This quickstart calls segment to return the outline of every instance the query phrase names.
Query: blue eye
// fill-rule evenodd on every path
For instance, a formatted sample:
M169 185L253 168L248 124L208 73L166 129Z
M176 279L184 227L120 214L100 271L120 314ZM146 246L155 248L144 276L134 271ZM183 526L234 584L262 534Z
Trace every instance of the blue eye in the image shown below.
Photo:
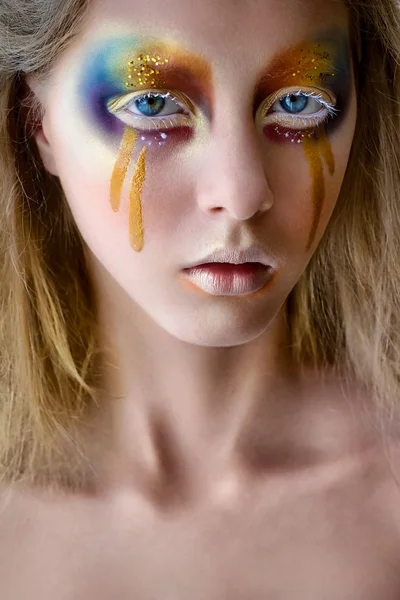
M164 108L165 104L165 99L161 96L151 95L153 96L144 96L138 99L134 102L137 109L143 114L147 116L154 116Z
M178 91L171 92L163 90L159 92L155 91L151 91L140 94L125 94L119 97L109 100L107 106L109 111L114 114L122 121L139 131L145 131L161 129L169 129L184 126L192 126L193 122L192 115L194 111L190 102L185 96Z
M267 97L265 102L261 104L258 110L258 114L261 115L263 126L270 124L283 124L286 128L300 130L315 127L336 116L338 112L336 105L337 99L331 94L325 90L306 87L307 88L302 90L296 89L285 89L277 90L271 97Z
M307 106L309 101L309 97L303 94L291 94L286 96L280 100L280 104L284 110L290 113L295 114L303 111Z

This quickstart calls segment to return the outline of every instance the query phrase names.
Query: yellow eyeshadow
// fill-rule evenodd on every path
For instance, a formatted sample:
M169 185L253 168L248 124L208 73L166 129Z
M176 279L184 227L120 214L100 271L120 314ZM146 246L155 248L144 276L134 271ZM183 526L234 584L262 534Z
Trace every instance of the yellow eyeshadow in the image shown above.
M298 49L294 54L293 58L297 63L297 68L292 72L292 77L300 76L304 81L312 83L320 83L322 78L328 75L334 76L332 69L332 57L330 53L318 44L305 48Z
M335 48L330 44L323 44L311 42L307 43L304 42L289 49L275 58L270 66L268 74L264 78L267 85L271 92L283 87L294 85L305 85L312 86L322 84L326 78L335 76L335 59L337 52Z
M164 83L159 78L160 70L156 67L164 66L169 62L169 58L164 58L159 55L139 54L135 59L128 62L128 81L124 82L127 88L132 87L136 88L153 86L158 87Z

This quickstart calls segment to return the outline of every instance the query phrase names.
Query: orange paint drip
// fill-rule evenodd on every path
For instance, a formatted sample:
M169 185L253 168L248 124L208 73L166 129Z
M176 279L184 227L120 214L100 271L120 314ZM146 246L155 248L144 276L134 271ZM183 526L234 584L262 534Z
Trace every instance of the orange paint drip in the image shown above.
M313 192L312 195L312 202L314 211L312 224L306 250L310 250L316 234L322 209L325 193L325 186L323 174L323 167L319 151L318 140L315 138L311 138L305 137L303 140L304 151L309 163L311 172Z
M310 166L313 187L312 200L314 211L313 220L306 249L310 250L316 234L320 218L325 197L325 186L322 161L321 156L325 160L331 177L334 173L335 169L335 159L333 154L331 145L327 137L323 124L317 129L312 137L305 136L302 141L305 154Z
M131 157L132 151L134 147L137 135L136 131L129 127L126 127L112 175L110 185L110 201L113 211L117 212L119 208L122 189L129 165Z
M316 133L321 154L325 161L328 167L329 172L332 177L335 171L335 159L333 154L331 145L326 135L324 127L320 127Z
M143 186L145 178L145 172L146 146L144 146L139 156L136 166L135 172L132 179L130 191L129 223L130 239L131 246L138 252L142 250L144 243L144 235L142 215L142 207L141 198Z

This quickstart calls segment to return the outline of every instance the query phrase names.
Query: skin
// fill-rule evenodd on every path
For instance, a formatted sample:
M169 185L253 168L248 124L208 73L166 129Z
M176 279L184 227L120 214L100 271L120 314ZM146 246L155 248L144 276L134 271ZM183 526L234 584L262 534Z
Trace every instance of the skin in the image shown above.
M13 502L4 504L1 526L0 575L5 597L24 598L33 588L41 599L58 597L61 588L65 598L175 598L216 600L261 598L358 600L398 598L398 491L391 479L377 432L365 416L366 396L355 386L346 392L332 374L295 373L286 349L285 302L316 249L334 209L344 177L353 138L357 110L351 63L346 76L341 68L347 36L347 12L340 2L324 0L254 0L245 3L226 0L132 2L128 0L95 0L84 30L59 60L50 79L42 86L30 76L29 83L47 110L35 137L45 167L61 180L70 208L86 243L90 271L96 286L103 339L109 348L108 363L104 365L104 392L86 442L96 476L89 495L57 497L35 491L13 494ZM176 88L190 97L198 112L189 130L169 132L164 146L150 145L153 133L136 143L118 207L110 205L110 185L126 124L106 115L93 88L96 78L92 59L112 48L111 73L124 72L117 53L141 37L166 41L194 72L191 90ZM326 144L307 145L283 139L288 126L265 130L259 108L288 81L281 68L284 62L290 71L300 48L320 42L332 46L339 82L331 85L341 112L325 126ZM264 293L216 297L181 284L179 270L201 258L218 244L261 243L276 268L276 277ZM139 252L132 247L129 235L129 183L142 149L146 147L146 176L141 198L144 244ZM322 168L324 192L313 244L307 249L315 209L317 170ZM295 85L319 86L302 72ZM14 562L24 566L24 577L14 577ZM102 79L103 91L116 92L109 80ZM174 83L187 87L188 77Z

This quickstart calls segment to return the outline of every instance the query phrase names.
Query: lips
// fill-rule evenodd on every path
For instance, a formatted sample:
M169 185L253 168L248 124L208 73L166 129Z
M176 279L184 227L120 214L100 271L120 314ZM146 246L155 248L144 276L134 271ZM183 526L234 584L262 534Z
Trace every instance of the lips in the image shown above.
M256 262L251 262L239 264L226 263L218 262L211 262L197 265L190 269L203 268L208 269L213 272L230 273L232 270L238 273L242 272L244 273L248 273L255 269L260 268L269 268L264 265L260 263ZM189 268L184 270L190 270Z
M213 295L227 295L231 296L238 295L250 294L260 289L272 278L273 270L271 267L258 263L247 263L237 264L212 262L214 263L205 263L189 268L184 269L183 271L190 281L196 286Z

